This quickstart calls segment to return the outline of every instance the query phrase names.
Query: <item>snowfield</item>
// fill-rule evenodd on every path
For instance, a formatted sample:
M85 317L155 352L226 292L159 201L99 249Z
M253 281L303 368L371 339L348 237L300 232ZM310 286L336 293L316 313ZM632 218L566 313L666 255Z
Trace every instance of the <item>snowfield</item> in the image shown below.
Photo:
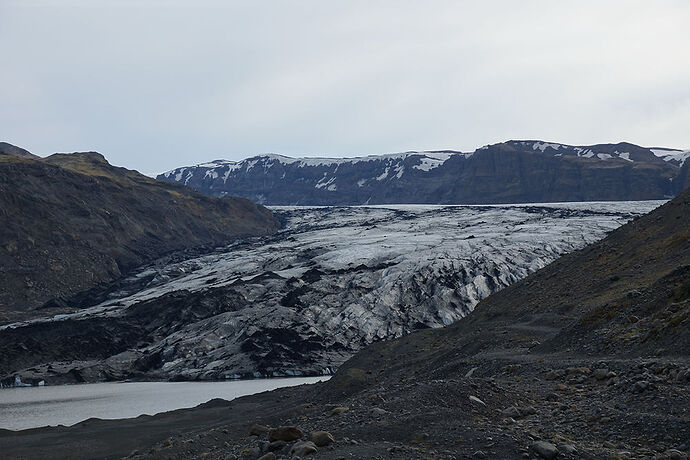
M237 243L202 256L162 259L130 276L102 302L80 312L1 327L28 330L40 323L127 319L150 331L146 341L106 364L125 375L133 366L153 378L209 379L330 373L352 354L373 341L395 338L421 328L442 327L467 316L483 298L547 265L556 258L599 239L633 217L650 211L663 201L523 205L465 206L402 205L363 207L278 207L272 209L284 222L284 228L275 236ZM156 315L156 311L176 311L175 303L211 306L194 316ZM70 363L70 367L105 366L104 362ZM141 358L155 356L150 366L141 368ZM143 306L154 313L142 317Z

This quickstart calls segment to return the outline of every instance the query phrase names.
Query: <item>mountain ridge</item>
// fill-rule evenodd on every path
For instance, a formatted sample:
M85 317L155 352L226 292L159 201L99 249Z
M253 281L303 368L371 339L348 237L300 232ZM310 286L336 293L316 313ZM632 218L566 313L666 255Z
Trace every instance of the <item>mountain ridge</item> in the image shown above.
M114 280L131 269L171 251L206 245L220 245L241 237L271 233L279 229L279 223L269 211L245 199L235 198L217 199L200 194L180 185L158 181L131 170L110 165L103 155L95 152L56 154L43 158L25 154L23 149L2 147L12 154L0 155L0 270L3 280L0 286L0 317L15 313L25 313L52 300L55 307L77 293Z
M491 204L537 202L664 199L679 194L685 179L682 170L690 151L664 148L647 148L628 143L579 146L539 141L512 140L482 147L472 152L445 150L416 151L348 158L293 158L276 154L259 155L239 161L217 160L189 167L182 167L160 174L158 179L181 183L211 196L236 195L267 205L344 205L417 203L423 204Z

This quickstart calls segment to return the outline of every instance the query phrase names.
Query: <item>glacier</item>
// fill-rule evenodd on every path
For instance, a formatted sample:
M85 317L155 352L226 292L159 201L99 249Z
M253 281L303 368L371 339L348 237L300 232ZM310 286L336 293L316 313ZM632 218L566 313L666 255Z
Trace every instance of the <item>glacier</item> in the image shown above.
M273 207L273 211L284 223L282 230L273 236L243 240L205 254L175 254L141 268L102 293L97 304L69 313L0 327L0 345L30 337L37 328L54 330L54 337L49 335L41 349L63 347L75 325L96 335L114 331L118 343L68 361L51 353L36 354L21 375L51 381L76 370L84 380L139 378L184 380L329 374L359 349L373 342L397 337L424 328L443 327L468 315L483 298L537 270L562 255L585 246L633 218L661 205L663 201L468 206L394 205L348 207ZM11 362L27 362L30 346L25 355L8 358ZM0 366L0 376L16 366Z

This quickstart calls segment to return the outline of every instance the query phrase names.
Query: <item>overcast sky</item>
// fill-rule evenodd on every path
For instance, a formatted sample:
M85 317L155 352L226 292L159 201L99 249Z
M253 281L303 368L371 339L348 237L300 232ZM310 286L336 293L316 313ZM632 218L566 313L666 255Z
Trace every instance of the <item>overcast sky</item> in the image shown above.
M239 159L269 151L294 156L352 156L413 150L450 148L469 151L486 144L511 139L538 139L575 144L627 141L644 145L690 148L690 1L549 1L399 1L277 1L210 1L96 0L66 1L0 0L0 138L39 154L91 150L99 151L115 164L151 173L218 158Z

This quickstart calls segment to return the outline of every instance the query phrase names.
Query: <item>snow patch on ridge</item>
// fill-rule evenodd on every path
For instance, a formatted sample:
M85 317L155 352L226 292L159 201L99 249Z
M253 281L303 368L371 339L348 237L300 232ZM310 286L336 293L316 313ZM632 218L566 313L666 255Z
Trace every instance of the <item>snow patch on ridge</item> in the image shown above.
M678 166L682 167L687 159L690 158L690 150L686 150L666 149L650 149L654 154L656 156L662 159L667 162L677 162Z
M620 158L627 161L632 162L634 161L631 159L630 158L630 153L628 152L621 152L615 151L614 154L615 154Z
M547 148L551 148L557 151L560 147L564 147L563 144L552 143L542 142L537 142L533 144L532 149L535 150L541 150L543 153Z

